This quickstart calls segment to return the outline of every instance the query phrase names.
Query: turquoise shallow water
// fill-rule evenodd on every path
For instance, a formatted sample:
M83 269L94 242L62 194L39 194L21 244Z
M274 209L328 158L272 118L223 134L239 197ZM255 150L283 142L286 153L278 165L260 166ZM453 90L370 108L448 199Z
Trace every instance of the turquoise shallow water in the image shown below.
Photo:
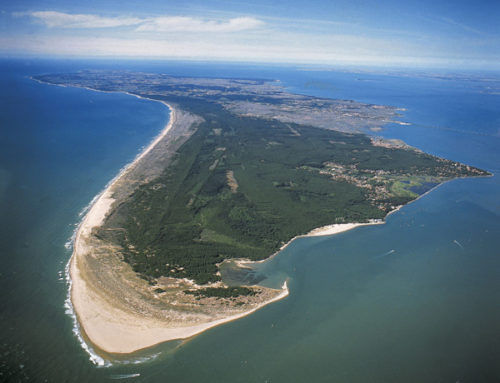
M0 92L0 254L1 258L0 363L1 380L73 382L127 379L139 382L305 382L497 382L500 376L500 183L498 177L450 181L391 216L384 225L363 227L332 237L299 239L257 270L269 285L289 279L290 296L248 317L211 330L185 342L170 342L119 361L110 367L95 367L72 333L72 321L63 308L67 290L63 275L70 252L64 247L80 218L79 213L116 173L161 130L168 118L168 111L159 104L117 94L108 94L36 84L25 76L47 72L71 71L90 67L121 68L162 71L174 74L277 78L297 92L407 107L402 118L414 124L409 127L392 125L382 134L402 139L429 152L479 166L498 174L500 159L500 96L486 93L473 81L336 72L308 72L287 68L225 65L221 64L3 61Z

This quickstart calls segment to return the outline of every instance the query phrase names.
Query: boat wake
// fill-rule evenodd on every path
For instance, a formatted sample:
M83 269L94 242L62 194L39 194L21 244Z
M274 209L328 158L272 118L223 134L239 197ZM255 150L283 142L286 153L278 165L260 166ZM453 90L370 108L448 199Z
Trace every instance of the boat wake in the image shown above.
M138 377L140 376L140 373L133 373L131 374L121 374L111 375L110 378L111 379L117 380L122 379L128 379Z
M378 259L383 258L392 254L396 252L394 249L391 250L381 255L376 256L375 258Z

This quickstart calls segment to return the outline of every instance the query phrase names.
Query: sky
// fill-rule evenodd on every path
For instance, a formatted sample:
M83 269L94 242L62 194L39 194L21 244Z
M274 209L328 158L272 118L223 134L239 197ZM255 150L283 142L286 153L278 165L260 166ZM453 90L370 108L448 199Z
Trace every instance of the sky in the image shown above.
M384 66L500 69L500 0L372 0L311 0L307 1L287 0L193 0L80 0L17 0L0 2L0 55L4 57L82 57L205 60L326 65L365 65Z

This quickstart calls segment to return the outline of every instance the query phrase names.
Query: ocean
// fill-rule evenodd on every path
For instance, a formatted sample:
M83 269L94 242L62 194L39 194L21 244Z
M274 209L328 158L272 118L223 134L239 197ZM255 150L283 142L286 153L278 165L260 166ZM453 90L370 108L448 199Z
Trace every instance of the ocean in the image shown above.
M500 74L470 74L463 76L431 76L423 72L397 73L391 72L212 63L49 60L5 60L0 60L0 292L0 381L74 382L122 380L149 382L498 382L500 378L500 141ZM335 236L298 239L270 261L255 267L270 286L287 279L291 295L245 318L212 329L187 341L169 342L131 356L113 359L113 363L95 364L74 333L74 321L65 305L68 289L64 270L71 254L71 237L88 204L105 186L167 124L169 112L162 104L121 94L109 94L41 84L28 78L35 74L69 72L83 69L120 69L162 72L176 75L278 79L290 91L318 96L346 99L405 108L400 119L412 125L389 124L379 135L401 139L427 152L479 167L494 173L494 177L455 180L442 185L388 217L384 225L365 226Z

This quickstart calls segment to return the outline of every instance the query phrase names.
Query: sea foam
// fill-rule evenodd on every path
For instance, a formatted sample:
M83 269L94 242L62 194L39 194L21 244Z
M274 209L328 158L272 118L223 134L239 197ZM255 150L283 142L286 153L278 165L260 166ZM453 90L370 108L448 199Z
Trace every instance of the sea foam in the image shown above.
M71 258L67 263L65 267L66 282L68 286L67 295L64 305L65 309L65 314L69 315L72 319L73 323L73 327L72 332L77 338L82 348L89 354L89 358L91 362L100 367L110 367L111 363L105 360L97 354L91 346L85 342L81 333L81 330L71 299L72 281L70 277L70 266Z
M67 282L67 296L64 305L65 309L65 313L71 317L73 322L73 332L79 341L81 346L89 355L90 361L100 367L109 367L115 364L104 359L97 354L91 345L86 342L81 333L81 329L71 300L72 282L70 272L71 256L64 269L66 284ZM109 187L127 171L149 146L144 146L139 149L133 160L121 168L116 176L111 179L105 186L78 214L80 222L75 225L71 235L64 245L67 250L72 252L78 232L85 219L86 215L97 201ZM160 353L149 356L122 361L116 361L117 364L137 364L156 359ZM139 96L127 93L138 98L146 99ZM158 102L158 100L147 99L147 100ZM171 108L170 113L169 121L171 118ZM160 102L161 104L165 105L164 103Z

